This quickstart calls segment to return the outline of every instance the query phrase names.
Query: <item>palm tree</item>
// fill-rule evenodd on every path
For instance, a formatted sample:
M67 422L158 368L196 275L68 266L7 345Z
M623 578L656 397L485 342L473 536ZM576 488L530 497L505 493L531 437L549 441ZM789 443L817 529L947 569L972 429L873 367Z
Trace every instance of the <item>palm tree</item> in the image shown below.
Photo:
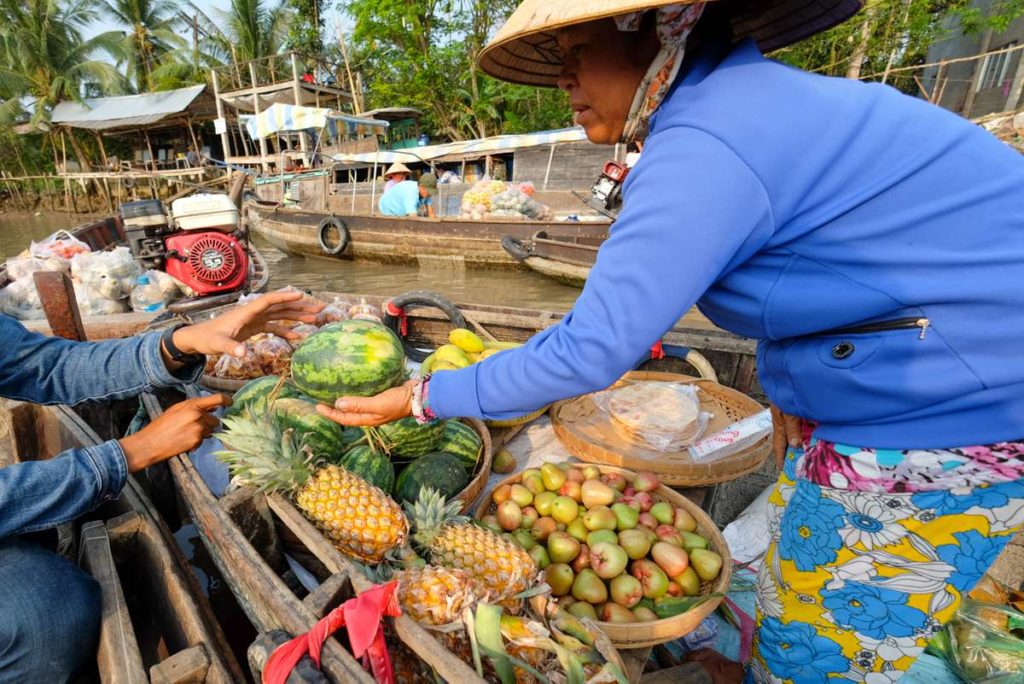
M118 49L127 77L134 85L138 93L154 89L153 73L165 55L185 42L178 33L180 22L178 13L179 7L176 0L109 0L104 12L110 19L127 29L124 33Z
M220 45L227 58L242 62L281 53L287 39L287 25L290 13L283 1L274 6L265 5L264 0L232 0L230 9L224 16L224 36L229 43Z

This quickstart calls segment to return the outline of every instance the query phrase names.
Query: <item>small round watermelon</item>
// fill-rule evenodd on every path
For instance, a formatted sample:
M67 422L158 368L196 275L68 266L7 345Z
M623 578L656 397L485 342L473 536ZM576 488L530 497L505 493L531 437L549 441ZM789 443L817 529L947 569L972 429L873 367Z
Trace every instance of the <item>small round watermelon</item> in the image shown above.
M262 418L266 412L268 397L279 381L279 376L264 376L249 381L234 393L231 406L225 411L225 417L240 415L247 409L258 419ZM313 402L311 398L305 396L292 381L286 380L279 390L277 397L281 399L287 398L298 399L303 399L308 402Z
M437 446L437 450L454 454L462 459L464 465L471 474L474 470L482 452L483 442L479 434L469 425L458 420L453 419L445 421L443 434Z
M390 492L395 482L395 474L394 467L386 455L376 451L368 445L358 445L346 452L339 461L339 465L355 475L361 477L385 492Z
M373 396L400 383L405 378L405 355L401 342L391 330L381 324L363 320L347 320L328 325L305 339L295 350L291 364L292 379L300 390L317 400L332 405L337 398L344 396Z
M270 406L270 412L280 420L286 427L294 429L301 442L310 447L314 455L334 461L344 453L358 436L346 433L346 429L337 423L319 414L314 403L300 399L286 398L277 400Z
M409 458L418 457L438 450L438 445L444 432L445 426L444 421L434 421L421 425L414 417L407 417L376 427L377 431L391 455Z
M459 456L445 452L435 452L420 457L410 463L398 476L393 493L394 498L401 502L415 503L422 488L428 486L435 488L447 499L451 499L465 488L469 482L469 477Z

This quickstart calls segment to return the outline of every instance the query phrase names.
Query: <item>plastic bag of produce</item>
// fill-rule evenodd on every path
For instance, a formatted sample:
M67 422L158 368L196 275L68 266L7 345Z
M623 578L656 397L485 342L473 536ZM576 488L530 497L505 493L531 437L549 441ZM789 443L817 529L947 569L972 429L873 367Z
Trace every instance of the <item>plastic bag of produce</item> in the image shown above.
M365 320L378 323L382 323L382 315L379 308L367 303L363 298L359 304L355 304L350 307L348 312L351 319L356 320Z
M263 374L268 375L287 375L290 371L290 365L293 348L286 340L271 333L262 333L249 339L253 355Z
M692 385L672 382L641 381L630 383L595 394L593 400L598 409L604 412L616 433L625 440L647 448L662 452L682 450L697 440L706 428L710 415L701 409L697 388Z
M8 276L12 281L27 277L31 278L32 274L39 271L59 271L68 272L70 267L68 261L55 257L42 258L30 256L8 259L6 263L6 271Z
M52 234L40 242L32 242L29 249L30 254L35 257L46 258L55 257L66 260L71 260L75 255L91 252L88 245L74 237L67 230L61 230Z
M83 282L75 282L74 286L76 298L81 315L86 316L111 315L128 311L128 303L125 299L107 297L103 293Z
M477 182L463 194L462 203L462 217L477 220L483 220L486 214L493 209L493 198L506 190L507 184L503 181L486 179Z
M32 277L28 276L13 281L0 290L0 311L19 320L29 320L45 318L37 290Z
M294 349L302 341L312 334L318 331L318 327L314 325L305 323L299 323L291 327L291 332L299 336L298 337L288 341Z
M934 639L930 647L944 657L953 671L965 681L983 683L1024 684L1024 614L1009 607L965 598L954 617Z
M350 319L349 309L352 307L352 303L339 298L335 298L322 309L315 319L314 324L318 326L322 326L336 322Z
M221 355L214 366L213 374L217 377L228 379L246 380L261 377L263 373L254 353L251 344L247 343L245 355L240 358L227 354Z
M121 246L110 251L82 253L75 255L71 262L72 277L79 282L87 285L104 297L111 299L123 299L129 297L138 277L141 273L141 269L135 261L129 248Z

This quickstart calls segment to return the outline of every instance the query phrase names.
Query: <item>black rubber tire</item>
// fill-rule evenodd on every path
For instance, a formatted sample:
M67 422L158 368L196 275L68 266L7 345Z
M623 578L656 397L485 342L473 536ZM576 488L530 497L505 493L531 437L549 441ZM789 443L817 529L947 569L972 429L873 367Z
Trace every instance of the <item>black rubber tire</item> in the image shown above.
M521 241L509 235L504 235L501 240L501 246L509 255L521 263L530 256L530 252L526 248Z
M467 324L465 319L455 304L443 296L429 291L410 291L397 296L391 300L391 304L401 309L411 305L427 306L439 309L446 314L455 328L465 328ZM428 357L431 352L425 352L411 345L402 337L400 328L401 318L390 315L385 310L383 320L384 324L396 334L402 341L407 357L420 363Z
M321 249L326 255L334 256L343 252L347 247L350 241L350 235L346 225L342 219L333 215L323 219L318 226L318 241ZM329 246L326 241L326 233L327 229L333 227L339 232L341 238L336 246Z

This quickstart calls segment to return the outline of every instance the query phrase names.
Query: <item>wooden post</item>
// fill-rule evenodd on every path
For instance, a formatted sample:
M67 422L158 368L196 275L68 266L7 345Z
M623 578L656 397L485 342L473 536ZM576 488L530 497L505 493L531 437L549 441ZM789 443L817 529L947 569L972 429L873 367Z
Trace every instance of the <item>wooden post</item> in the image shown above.
M980 86L980 82L988 62L991 57L987 55L980 59L975 59L971 77L961 113L966 118L971 118L974 104L977 92ZM989 51L994 30L990 27L984 32L978 53L985 53Z
M359 100L355 82L350 66L347 53L347 47L339 24L338 33L339 46L341 50L351 93L354 113L358 115L362 113L362 104Z
M301 87L298 70L298 60L295 52L291 52L290 55L293 79L293 93L296 107L302 106ZM304 131L299 131L300 146L302 151L303 166L307 168L311 165L308 152L308 144Z
M555 146L553 143L550 147L549 159L546 168L545 175L543 183L543 189L546 190L548 185L549 176L553 161L553 157L555 152Z
M215 98L216 112L217 118L224 121L224 130L220 135L222 146L223 161L227 162L228 158L232 156L231 151L227 125L224 115L223 103L220 94L219 81L216 69L211 69L211 75Z
M1021 96L1024 91L1024 54L1021 54L1018 59L1018 64L1009 90L1007 99L1004 105L1004 111L1015 111L1021 102Z
M149 152L150 156L151 169L155 172L157 171L156 161L157 161L152 149L151 144L150 138L148 135L148 129L143 128L143 132L148 152Z
M261 112L259 104L259 99L257 87L257 79L255 66L253 62L249 62L249 69L252 82L252 98L254 110L254 114L257 118ZM269 168L267 161L267 148L265 139L260 137L258 141L260 152L260 159L261 169L263 173L267 173Z
M61 174L64 180L65 202L65 206L68 213L70 214L73 196L73 192L70 187L67 175L67 168L66 164L67 160L66 149L66 143L63 128L60 132L61 137L62 157L63 163L61 169Z

